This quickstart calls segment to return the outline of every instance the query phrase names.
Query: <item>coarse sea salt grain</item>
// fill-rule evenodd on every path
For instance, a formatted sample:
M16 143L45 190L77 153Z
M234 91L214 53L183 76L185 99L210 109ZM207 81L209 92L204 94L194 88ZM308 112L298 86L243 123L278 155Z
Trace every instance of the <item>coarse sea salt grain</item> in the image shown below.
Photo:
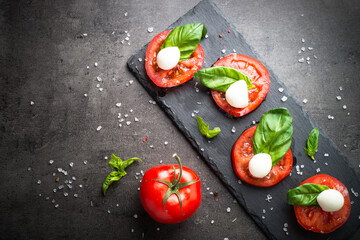
M154 28L152 27L148 27L147 31L150 33L152 33L154 30Z
M278 91L282 93L284 90L284 88L280 88L282 87L278 88Z
M35 104L34 101L30 101L30 105L34 105Z
M226 51L226 49L222 49L221 52L224 54Z
M344 106L342 107L344 110L348 108L347 107L346 105L342 105Z
M98 126L96 130L99 131L102 129L102 126Z
M231 130L232 133L235 133L236 131L236 129L234 125Z
M49 160L49 164L52 165L54 162L54 160Z
M225 210L229 213L231 212L231 208L229 207Z
M305 59L303 58L301 58L297 61L300 63L304 63L305 61Z
M284 95L281 99L282 103L283 102L287 101L288 98L285 96Z
M328 119L331 120L335 119L334 118L334 116L330 115L328 115Z
M302 102L305 104L308 102L308 99L305 98L305 100L304 98Z
M341 96L336 96L336 98L339 102L342 98Z

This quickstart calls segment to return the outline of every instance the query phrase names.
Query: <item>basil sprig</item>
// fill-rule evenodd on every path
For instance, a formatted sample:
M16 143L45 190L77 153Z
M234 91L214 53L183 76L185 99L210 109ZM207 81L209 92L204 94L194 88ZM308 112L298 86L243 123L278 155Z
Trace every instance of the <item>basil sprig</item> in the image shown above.
M187 24L174 28L168 35L160 48L163 49L169 47L178 47L180 51L180 61L184 61L190 57L197 47L202 37L206 35L207 31L206 27L201 23L195 23L191 24Z
M141 159L136 157L128 159L129 160L123 161L118 157L113 154L112 154L109 164L112 169L116 169L118 171L114 171L109 174L106 178L102 186L103 194L105 195L108 188L114 181L117 181L127 174L125 171L125 168L132 164L135 160L143 161Z
M266 153L270 155L272 160L272 166L276 165L284 156L289 149L291 144L293 130L292 121L292 117L288 109L283 107L281 108L273 109L263 114L259 123L257 127L253 138L254 154L262 153Z
M306 183L304 184L299 186L293 189L290 189L287 193L287 198L288 204L292 205L301 206L319 206L317 199L318 195L323 191L329 189L329 187L322 185L310 183Z
M198 116L197 119L198 126L199 130L200 131L202 135L206 136L206 138L210 139L214 137L219 133L220 133L221 129L219 127L215 127L213 130L209 130L209 125L208 125L203 121L201 117Z
M318 145L319 132L317 128L314 128L310 133L307 139L307 147L305 148L304 149L308 156L311 157L312 160L315 160L314 155L316 152Z
M248 76L235 69L227 67L211 67L209 68L201 69L196 72L193 76L194 77L200 79L201 83L207 87L211 89L223 92L226 92L227 90L230 86L231 85L237 81L241 80L245 80L248 90L252 89L254 86L251 82Z

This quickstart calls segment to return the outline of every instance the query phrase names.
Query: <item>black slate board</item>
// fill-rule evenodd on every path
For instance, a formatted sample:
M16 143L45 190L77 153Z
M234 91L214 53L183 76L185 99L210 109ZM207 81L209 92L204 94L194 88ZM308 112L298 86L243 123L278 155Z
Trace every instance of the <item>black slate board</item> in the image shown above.
M329 239L347 239L359 228L360 202L349 189L353 188L355 192L360 185L359 174L352 168L344 155L320 128L319 147L316 156L317 161L313 162L305 155L304 148L308 133L317 125L303 109L299 103L272 71L268 68L271 81L271 88L264 102L253 112L241 118L232 118L220 110L213 101L208 90L194 79L180 86L169 89L162 89L153 84L147 76L143 62L137 59L145 59L146 45L130 58L127 63L130 70L185 136L222 181L228 189L270 239ZM251 125L253 121L258 121L264 112L282 106L288 108L292 114L294 131L291 149L294 156L294 165L292 174L276 186L269 188L258 188L245 184L239 184L238 179L232 169L231 160L231 152L233 145L242 132ZM331 175L342 181L348 188L353 203L350 218L341 228L330 234L317 234L303 229L297 222L292 207L286 203L286 193L288 189L296 187L304 180L317 174L317 168L322 173ZM220 57L230 54L234 49L239 53L250 56L257 59L267 66L246 42L243 37L212 2L204 0L170 26L168 29L188 23L201 22L205 24L208 30L208 38L200 41L205 53L204 68L209 67ZM200 116L212 127L219 126L222 131L217 137L209 141L200 134L198 130L196 119L193 115ZM297 174L295 165L305 165L300 170L303 174ZM283 231L284 223L288 223L288 235ZM282 96L288 96L286 103L281 101ZM269 193L272 197L269 203L266 199ZM277 89L281 87L285 89L281 94ZM224 38L218 38L219 33L227 36ZM221 53L221 49L226 49L226 54ZM325 157L323 153L328 153L330 157ZM234 126L237 132L231 131ZM230 35L226 32L230 30Z

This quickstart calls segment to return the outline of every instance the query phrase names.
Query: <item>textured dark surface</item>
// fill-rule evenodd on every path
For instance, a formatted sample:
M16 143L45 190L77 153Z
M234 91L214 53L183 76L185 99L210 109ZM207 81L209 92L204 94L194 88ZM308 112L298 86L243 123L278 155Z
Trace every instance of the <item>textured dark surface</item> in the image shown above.
M202 158L197 158L198 153L158 105L148 103L152 98L127 69L126 61L139 49L196 5L199 1L188 0L178 1L147 0L119 1L98 1L92 0L62 1L0 0L0 183L0 233L1 239L179 239L266 239L266 235L240 205L233 202L234 197ZM354 167L359 171L360 117L359 105L360 39L360 4L356 1L236 1L214 0L216 4L265 64L284 84L300 102L306 97L309 101L303 107L316 122L344 153ZM156 165L174 163L172 156L176 151L183 160L183 164L195 170L201 179L203 195L201 207L193 216L182 224L164 225L152 221L142 208L137 190L141 176L135 175ZM125 159L135 156L142 158L144 163L136 163L127 169L128 175L109 188L107 196L103 197L100 190L102 182L111 170L105 157L112 153ZM70 190L67 186L53 194L53 190L73 176L77 177ZM118 127L118 113L127 114L131 124ZM262 112L260 108L244 120L249 125ZM327 158L318 152L319 163L328 162L331 169L332 154ZM298 58L311 57L311 64L299 63ZM238 128L235 134L225 127L224 132L233 137L243 130ZM276 212L265 211L265 220L271 219ZM67 169L69 176L57 172L57 168ZM302 171L312 169L310 158ZM314 48L298 54L302 46ZM224 42L228 41L226 29L222 33ZM289 228L289 240L296 229ZM360 238L359 229L351 240ZM127 44L125 30L131 35ZM188 119L195 107L190 105ZM153 33L148 33L147 27L154 27ZM100 84L96 79L97 75L104 79ZM217 198L208 193L218 191ZM359 212L352 212L352 217L360 216ZM282 230L282 221L275 224ZM332 121L327 118L329 114L335 116ZM95 129L100 125L104 127L99 132ZM360 192L359 186L354 186L355 192ZM119 102L123 103L120 109L115 105ZM319 164L322 173L327 169ZM55 161L51 166L48 162L51 158ZM104 89L100 93L97 83ZM338 95L342 97L341 101L335 100ZM295 147L299 147L299 141L295 141ZM232 50L225 45L228 53ZM225 211L229 206L232 212ZM206 59L208 65L213 63Z
M143 61L139 61L138 58L145 59L146 45L128 60L128 66L140 82L174 122L226 186L239 202L259 225L270 239L288 239L279 223L288 223L288 227L291 231L291 239L320 239L324 238L339 239L349 238L359 226L360 222L356 213L360 213L360 200L351 195L353 214L342 228L330 235L321 235L309 232L298 226L293 213L292 207L287 204L286 193L288 189L296 187L304 180L316 174L318 169L322 172L340 179L350 189L360 185L360 178L353 169L344 155L328 137L320 129L319 145L315 163L311 162L304 151L304 145L310 131L318 125L305 112L300 103L295 100L290 92L270 69L271 88L263 104L255 111L241 118L232 118L220 111L209 94L209 90L202 86L196 79L175 88L167 89L162 89L153 84L146 73ZM300 171L304 174L298 174L294 167L293 174L274 187L268 188L259 188L250 186L246 184L239 184L238 178L232 170L231 157L232 147L240 134L251 125L253 120L258 121L263 113L273 108L284 107L289 109L292 115L294 131L291 149L295 160L293 165L304 166ZM209 67L222 55L221 51L225 45L227 49L234 49L240 53L262 61L261 56L257 56L241 35L236 30L234 26L226 20L216 6L208 1L203 1L169 27L171 28L189 23L200 22L207 26L209 37L201 42L206 58L203 68ZM212 127L218 126L223 130L218 136L209 141L199 133L195 116L201 116ZM332 158L330 163L321 155L327 153ZM265 201L269 193L273 198L270 202ZM282 96L289 96L285 102L281 101ZM225 38L219 38L218 32L224 34ZM279 92L278 88L284 88L284 92ZM237 131L233 132L234 127Z

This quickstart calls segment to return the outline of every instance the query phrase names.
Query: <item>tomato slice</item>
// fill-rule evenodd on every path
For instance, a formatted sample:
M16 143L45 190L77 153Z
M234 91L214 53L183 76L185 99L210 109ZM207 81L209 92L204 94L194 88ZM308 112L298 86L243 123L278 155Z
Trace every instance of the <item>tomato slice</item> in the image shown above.
M163 70L159 68L157 64L156 57L164 41L171 30L167 30L158 34L153 38L149 44L146 52L145 63L146 72L149 77L157 86L162 87L174 87L186 82L191 79L193 75L197 70L201 69L204 59L204 51L199 43L197 47L191 57L184 61L178 63L173 69L167 70Z
M274 166L272 168L269 174L263 178L256 178L252 176L249 170L249 163L251 159L254 155L253 150L253 137L257 126L252 126L243 132L234 145L232 153L232 160L233 168L238 177L243 181L251 185L259 187L270 187L275 185L284 179L291 171L293 163L293 159L292 154L290 148L282 159Z
M324 174L320 174L312 177L304 181L300 185L307 183L312 183L316 184L325 185L332 189L339 190L344 197L344 205L339 211L333 212L327 212L323 211L320 207L308 206L294 206L295 213L297 220L301 226L308 230L319 233L328 233L332 232L344 224L347 220L350 214L351 208L349 193L345 185L335 178L331 176Z
M224 92L217 91L215 90L211 90L212 96L217 105L223 110L233 116L238 117L244 116L252 111L257 108L266 96L270 88L270 80L268 71L262 63L257 60L247 56L239 54L231 54L220 59L212 66L221 66L233 68L248 76L254 86L254 88L248 91L249 103L245 108L237 108L233 107L226 101Z

